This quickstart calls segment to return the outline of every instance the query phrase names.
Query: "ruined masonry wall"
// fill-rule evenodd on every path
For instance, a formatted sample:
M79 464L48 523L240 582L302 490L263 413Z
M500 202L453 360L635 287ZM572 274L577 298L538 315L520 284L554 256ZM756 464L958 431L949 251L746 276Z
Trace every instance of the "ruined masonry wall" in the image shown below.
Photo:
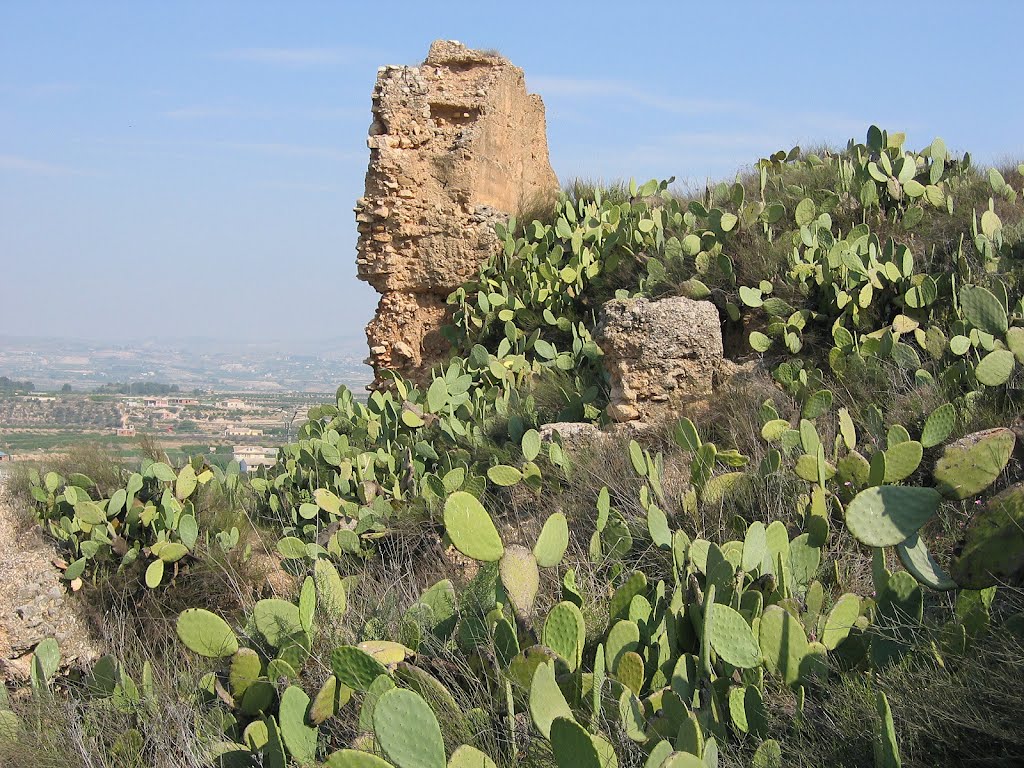
M355 208L358 230L357 273L382 295L375 316L366 329L376 386L381 385L380 372L390 368L413 380L422 380L433 364L443 358L447 346L439 332L446 316L445 300L448 294L476 273L482 263L499 248L493 225L524 209L554 201L560 187L548 159L544 107L539 96L527 94L523 72L498 54L472 50L454 41L436 41L421 67L381 67L373 96L373 122L369 131L370 160L363 194Z

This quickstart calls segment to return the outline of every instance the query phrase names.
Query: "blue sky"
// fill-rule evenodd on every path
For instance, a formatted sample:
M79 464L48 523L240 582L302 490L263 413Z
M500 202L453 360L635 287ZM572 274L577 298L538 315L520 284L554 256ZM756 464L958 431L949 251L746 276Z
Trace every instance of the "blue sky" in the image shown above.
M1018 2L588 2L451 3L66 2L0 0L0 334L65 336L117 340L145 337L316 339L360 334L377 301L372 289L356 280L353 202L362 192L371 93L378 65L421 62L433 38L457 39L475 47L498 49L526 71L528 87L546 99L551 161L560 178L676 177L696 181L730 176L765 154L800 143L844 143L872 123L907 132L911 145L924 146L936 135L987 163L1024 157L1024 108L1020 78L1024 5Z

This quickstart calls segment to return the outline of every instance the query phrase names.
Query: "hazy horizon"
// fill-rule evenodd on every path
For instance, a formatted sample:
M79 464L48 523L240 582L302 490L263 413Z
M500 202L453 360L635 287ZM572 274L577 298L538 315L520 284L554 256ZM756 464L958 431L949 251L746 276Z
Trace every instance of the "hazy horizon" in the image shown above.
M1017 96L1018 40L1024 9L1008 3L976 7L952 2L838 5L741 3L727 14L719 7L653 2L624 13L621 6L519 3L514 10L467 3L401 6L382 18L379 8L310 2L281 6L237 2L153 4L41 3L0 5L0 324L5 335L125 342L135 338L310 344L361 335L377 301L373 289L355 279L354 201L362 192L372 89L379 65L421 62L434 38L458 39L476 48L497 48L525 71L528 88L545 99L552 164L561 179L677 177L683 182L727 177L773 151L801 143L844 144L873 124L907 132L910 145L920 147L939 134L954 151L970 150L979 164L1024 157L1024 105ZM845 28L864 49L855 71L843 66L834 45Z

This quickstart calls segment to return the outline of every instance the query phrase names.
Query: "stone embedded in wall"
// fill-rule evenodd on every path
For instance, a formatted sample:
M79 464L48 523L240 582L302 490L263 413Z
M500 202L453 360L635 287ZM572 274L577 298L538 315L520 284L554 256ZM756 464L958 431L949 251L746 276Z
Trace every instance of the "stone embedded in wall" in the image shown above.
M605 353L603 361L610 374L612 389L607 414L616 422L651 422L676 412L684 404L704 399L712 390L714 379L723 359L723 349L720 320L716 307L708 301L696 301L683 297L673 297L654 301L642 298L612 300L604 305L595 338Z
M447 346L438 331L446 318L446 296L477 273L479 266L500 247L493 226L521 210L553 203L560 187L548 160L543 103L539 96L527 94L523 72L498 54L472 50L454 41L435 41L421 67L381 67L373 96L373 121L369 133L370 158L364 195L355 207L359 235L357 264L359 277L382 294L374 320L366 327L376 386L380 386L382 370L392 369L412 379L422 379L433 364L443 359Z

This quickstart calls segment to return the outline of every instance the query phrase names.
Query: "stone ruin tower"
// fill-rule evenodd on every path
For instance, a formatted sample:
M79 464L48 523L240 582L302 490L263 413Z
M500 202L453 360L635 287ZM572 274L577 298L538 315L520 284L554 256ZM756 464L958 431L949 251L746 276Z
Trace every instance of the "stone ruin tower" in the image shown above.
M500 247L492 226L525 209L554 202L560 186L549 162L543 101L526 91L523 71L498 54L472 50L455 41L435 41L420 67L392 66L380 68L372 102L373 122L369 130L370 159L365 181L365 195L356 202L358 276L382 294L375 316L366 329L375 380L371 388L381 385L380 373L388 368L421 382L432 365L443 359L447 346L439 331L446 317L446 296L477 273L478 267Z

